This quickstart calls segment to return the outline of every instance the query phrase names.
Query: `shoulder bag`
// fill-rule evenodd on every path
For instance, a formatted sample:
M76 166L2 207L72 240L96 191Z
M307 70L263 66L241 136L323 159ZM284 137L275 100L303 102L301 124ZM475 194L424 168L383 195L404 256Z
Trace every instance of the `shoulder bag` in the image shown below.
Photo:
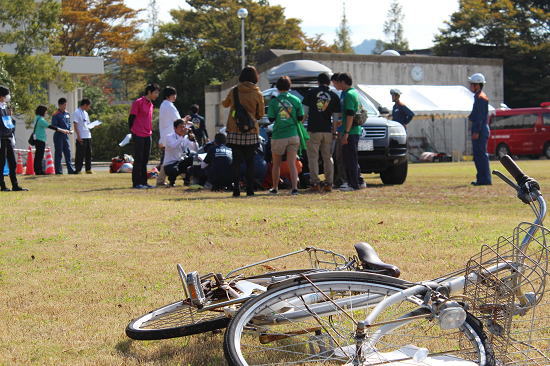
M37 125L37 121L35 118L35 123L34 127L33 132L30 136L28 140L29 145L34 146L35 146L36 142L35 134Z

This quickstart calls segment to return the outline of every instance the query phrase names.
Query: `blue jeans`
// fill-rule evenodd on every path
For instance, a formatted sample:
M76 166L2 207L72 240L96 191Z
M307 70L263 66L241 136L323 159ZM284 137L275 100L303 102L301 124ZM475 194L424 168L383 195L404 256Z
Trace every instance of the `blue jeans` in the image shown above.
M71 154L69 136L59 132L55 132L53 137L55 150L54 157L55 174L62 174L63 172L61 161L62 161L62 156L64 156L67 169L68 173L70 174L74 172L74 169L71 162Z

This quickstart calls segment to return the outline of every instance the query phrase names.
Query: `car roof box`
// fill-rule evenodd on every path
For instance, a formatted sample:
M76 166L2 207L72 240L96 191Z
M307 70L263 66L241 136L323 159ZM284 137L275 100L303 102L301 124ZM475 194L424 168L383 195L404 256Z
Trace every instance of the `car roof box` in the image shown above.
M297 60L286 62L270 69L267 74L269 83L275 83L282 76L289 76L294 84L295 81L315 81L320 73L325 72L332 76L332 70L326 66L318 62L310 60Z

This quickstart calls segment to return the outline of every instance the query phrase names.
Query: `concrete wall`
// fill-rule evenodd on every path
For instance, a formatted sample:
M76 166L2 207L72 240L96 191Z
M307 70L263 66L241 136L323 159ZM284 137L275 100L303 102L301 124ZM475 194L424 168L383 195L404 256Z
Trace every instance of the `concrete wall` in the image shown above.
M393 85L397 84L414 85L461 85L468 86L467 77L473 73L480 72L486 76L488 83L484 90L490 98L492 105L497 106L503 102L503 70L502 59L462 58L422 56L397 56L361 55L331 54L325 53L296 53L281 56L259 66L258 71L260 75L259 88L264 90L270 87L267 77L267 71L271 68L288 61L304 59L317 61L330 68L335 72L349 72L352 76L355 84ZM228 109L221 107L220 103L237 81L236 77L218 86L211 86L206 88L205 97L205 115L209 134L213 134L226 124ZM423 79L415 82L410 71L415 67L420 67L423 72Z

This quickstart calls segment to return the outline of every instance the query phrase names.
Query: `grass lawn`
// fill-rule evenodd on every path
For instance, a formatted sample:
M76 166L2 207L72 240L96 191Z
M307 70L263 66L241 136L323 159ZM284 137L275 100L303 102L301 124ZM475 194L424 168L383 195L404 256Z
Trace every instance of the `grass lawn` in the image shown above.
M472 187L469 183L476 176L473 163L410 164L408 181L402 186L382 186L377 176L367 176L368 189L352 193L304 194L295 197L283 192L275 197L261 191L253 198L232 199L229 193L186 191L181 187L140 191L130 189L130 174L103 174L71 176L21 177L21 184L31 191L0 194L1 237L0 249L0 365L223 365L222 334L209 334L171 340L142 342L129 340L123 332L130 319L157 307L178 300L182 294L175 263L181 263L186 270L226 272L237 266L308 246L328 248L351 256L354 242L366 241L374 245L382 259L400 267L406 280L429 279L463 266L482 244L495 242L499 235L509 235L519 222L533 219L530 209L518 201L510 188L495 177L494 186ZM519 161L527 174L539 180L543 192L550 190L550 160ZM495 161L491 167L504 171ZM287 268L300 264L289 262Z

